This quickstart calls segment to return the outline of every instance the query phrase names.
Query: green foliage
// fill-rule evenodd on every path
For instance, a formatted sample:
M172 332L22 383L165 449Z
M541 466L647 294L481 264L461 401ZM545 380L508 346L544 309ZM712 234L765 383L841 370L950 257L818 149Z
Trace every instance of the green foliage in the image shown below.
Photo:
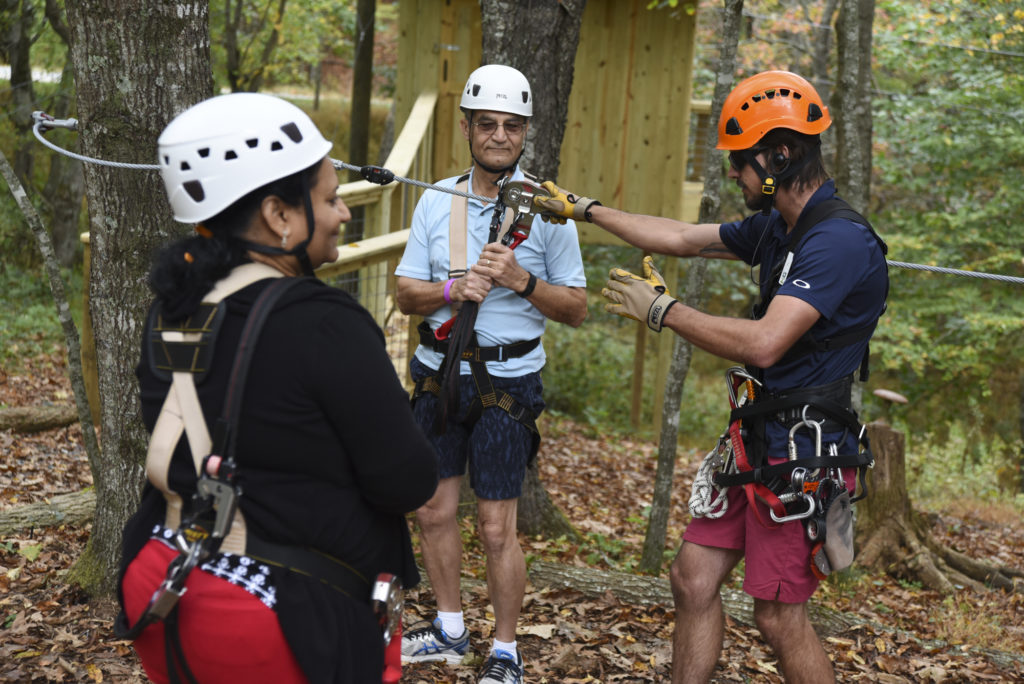
M20 370L25 359L59 351L65 344L64 334L59 322L48 280L40 269L28 270L5 264L0 270L0 366L9 370ZM62 274L73 317L80 328L82 306L82 284L81 271L77 270Z

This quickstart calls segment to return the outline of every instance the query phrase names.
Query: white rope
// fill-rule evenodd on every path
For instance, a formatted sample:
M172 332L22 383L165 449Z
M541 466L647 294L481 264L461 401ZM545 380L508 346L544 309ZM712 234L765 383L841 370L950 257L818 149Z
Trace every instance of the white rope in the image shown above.
M888 265L909 269L934 272L946 274L992 280L1016 284L1024 284L1024 278L981 272L970 271L934 266L896 261L887 261Z
M707 454L699 468L693 482L690 499L688 503L689 511L694 518L701 518L718 519L728 511L728 500L726 494L728 487L720 487L713 482L713 473L723 468L726 462L732 462L731 455L732 446L727 433L720 438L718 446ZM713 493L718 494L712 502Z

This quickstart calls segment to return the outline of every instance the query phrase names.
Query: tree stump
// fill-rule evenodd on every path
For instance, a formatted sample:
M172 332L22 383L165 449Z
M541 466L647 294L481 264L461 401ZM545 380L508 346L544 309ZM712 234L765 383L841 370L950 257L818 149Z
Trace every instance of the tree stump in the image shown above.
M959 586L967 586L977 590L993 587L1024 592L1024 571L983 563L938 543L931 535L927 517L913 510L908 496L906 482L904 434L877 420L866 426L876 464L868 473L868 497L857 504L856 545L860 550L857 561L862 567L887 573L908 580L921 582L927 588L946 593L952 592Z

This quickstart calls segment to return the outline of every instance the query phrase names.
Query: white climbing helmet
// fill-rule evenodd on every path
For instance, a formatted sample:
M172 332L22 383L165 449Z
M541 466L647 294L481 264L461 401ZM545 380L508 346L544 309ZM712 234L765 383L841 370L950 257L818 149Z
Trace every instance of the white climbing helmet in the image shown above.
M321 134L312 121L300 108L278 97L255 93L232 93L205 100L184 111L171 121L159 137L159 165L175 220L187 223L199 222L214 216L253 190L309 167L325 157L332 146Z
M524 75L515 68L498 64L481 66L471 73L461 98L460 108L468 110L487 110L515 114L525 117L532 117L532 95L529 83Z

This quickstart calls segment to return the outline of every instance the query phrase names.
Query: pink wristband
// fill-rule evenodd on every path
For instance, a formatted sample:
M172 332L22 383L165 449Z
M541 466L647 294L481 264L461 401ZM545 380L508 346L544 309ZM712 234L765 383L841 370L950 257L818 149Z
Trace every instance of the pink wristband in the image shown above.
M450 293L452 285L456 279L451 277L445 284L443 291L443 295L444 299L447 303L451 303Z

